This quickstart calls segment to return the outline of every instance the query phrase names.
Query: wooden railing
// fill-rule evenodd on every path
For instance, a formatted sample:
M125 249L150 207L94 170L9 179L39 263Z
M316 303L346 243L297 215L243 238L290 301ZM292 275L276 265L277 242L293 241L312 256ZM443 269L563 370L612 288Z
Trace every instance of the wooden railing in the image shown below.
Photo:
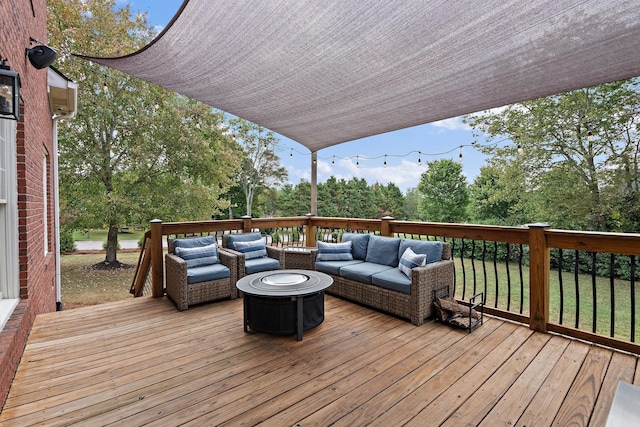
M520 227L513 227L398 221L388 218L377 220L345 218L308 217L253 219L249 217L231 220L173 223L164 223L158 220L151 222L149 254L153 297L164 296L162 236L175 236L260 231L267 235L269 244L281 246L316 246L316 240L337 241L343 231L369 233L390 236L448 241L452 244L456 261L456 297L462 299L465 294L474 295L477 286L482 287L486 297L488 293L495 293L495 302L486 306L486 313L527 324L534 330L541 332L555 332L640 354L640 346L636 342L635 260L640 254L640 234L582 232L550 229L546 224L531 224ZM563 294L562 271L553 273L553 277L560 275L560 290L555 282L551 290L551 249L601 253L629 257L631 266L631 276L627 283L629 288L631 333L626 339L615 335L612 323L610 336L585 328L563 325L563 315L550 321L550 311L567 311L561 298L561 307L550 301L550 292ZM498 283L498 274L506 277L507 285ZM594 284L593 305L598 303ZM613 299L611 299L611 318L614 319ZM579 311L580 301L575 300L575 310ZM576 272L575 287L578 288L578 273ZM491 275L496 285L488 282ZM138 275L146 274L143 267ZM589 277L595 282L594 272ZM506 304L498 301L506 298Z

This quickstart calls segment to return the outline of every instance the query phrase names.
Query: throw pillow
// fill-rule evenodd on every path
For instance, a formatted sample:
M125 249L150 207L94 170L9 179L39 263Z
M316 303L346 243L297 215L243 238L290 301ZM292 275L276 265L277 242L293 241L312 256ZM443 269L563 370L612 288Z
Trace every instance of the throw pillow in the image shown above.
M426 265L426 255L422 254L415 254L411 248L407 248L403 254L397 267L406 275L411 279L411 271L413 268Z
M236 242L235 245L236 250L244 254L246 260L260 258L267 256L266 245L263 239L258 240L243 242Z
M187 247L175 247L175 254L186 261L188 268L215 264L219 263L217 247L217 242L206 246L189 248Z
M350 241L339 243L327 243L319 241L317 243L318 248L318 252L316 257L316 261L337 261L354 260L351 252L352 246L352 242Z

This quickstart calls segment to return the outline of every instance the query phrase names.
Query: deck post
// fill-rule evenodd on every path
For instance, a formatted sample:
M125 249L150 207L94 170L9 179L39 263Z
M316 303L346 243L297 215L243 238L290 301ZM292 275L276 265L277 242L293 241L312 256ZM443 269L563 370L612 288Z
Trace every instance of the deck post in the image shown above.
M155 298L164 297L164 287L163 280L164 276L163 269L163 259L162 236L162 221L158 219L150 221L151 243L150 251L151 249L152 281L152 296Z
M530 304L530 328L536 331L546 333L549 316L549 291L550 269L550 249L547 245L545 231L550 228L548 224L544 223L527 224L529 231L529 247L530 251L529 258L530 263L529 268Z
M312 213L305 214L307 218L306 229L305 242L305 246L310 247L315 247L317 243L316 242L316 227L311 225L311 220L315 214Z
M381 218L381 236L393 237L391 232L390 225L390 221L394 219L394 218L390 216L386 216Z
M241 218L243 222L243 233L250 233L252 230L252 217L249 215L245 215L241 217Z

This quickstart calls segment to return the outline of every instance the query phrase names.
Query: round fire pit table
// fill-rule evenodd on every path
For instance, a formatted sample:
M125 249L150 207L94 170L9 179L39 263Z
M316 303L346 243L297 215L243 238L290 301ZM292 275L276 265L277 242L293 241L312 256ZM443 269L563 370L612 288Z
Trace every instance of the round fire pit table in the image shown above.
M295 333L298 341L302 340L304 330L312 329L322 323L324 319L324 290L333 284L333 279L328 275L320 272L308 270L275 270L251 274L240 279L235 286L244 293L244 329L246 333L250 327L254 331L280 335L290 335Z

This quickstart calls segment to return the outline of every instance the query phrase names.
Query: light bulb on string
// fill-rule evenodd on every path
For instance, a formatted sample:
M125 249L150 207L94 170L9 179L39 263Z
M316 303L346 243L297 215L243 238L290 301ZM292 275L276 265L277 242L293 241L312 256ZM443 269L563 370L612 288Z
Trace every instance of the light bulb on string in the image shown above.
M519 143L517 146L517 152L519 153L523 153L524 150L523 149L521 145Z
M357 161L356 162L356 167L359 168L359 156L356 156Z
M421 152L419 150L418 166L422 166L421 156Z
M335 165L335 155L333 155L332 164L331 162L332 166Z
M588 131L587 135L587 139L589 142L593 141L594 137L593 133L591 132L593 131Z
M385 158L383 167L385 168L387 167L387 163L386 159L387 155L385 153Z
M460 147L460 151L458 161L459 159L459 161L461 164L463 159L462 152L462 147Z
M293 158L293 150L291 147L290 152L290 158Z

